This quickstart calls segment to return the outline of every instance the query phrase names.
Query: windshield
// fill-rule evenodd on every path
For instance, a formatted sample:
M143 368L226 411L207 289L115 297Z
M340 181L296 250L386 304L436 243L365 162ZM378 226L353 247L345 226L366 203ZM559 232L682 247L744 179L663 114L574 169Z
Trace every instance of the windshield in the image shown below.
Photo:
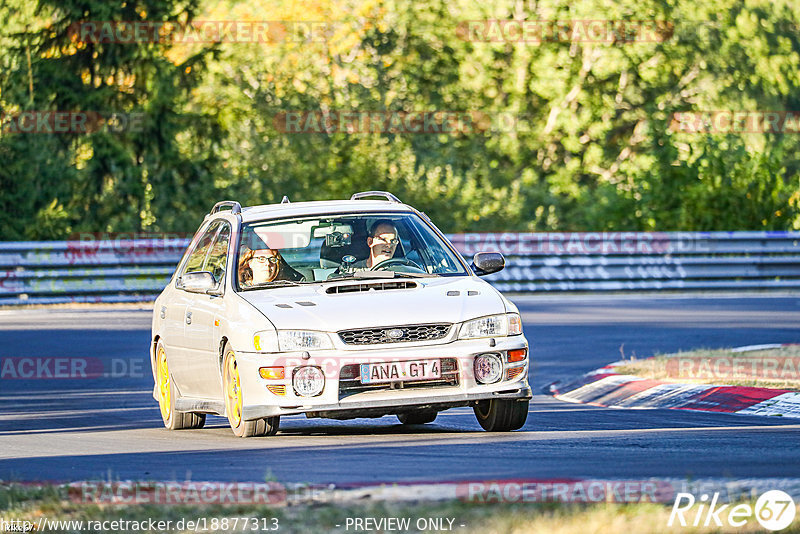
M238 281L239 287L244 290L348 278L375 278L449 276L468 274L462 262L432 229L414 213L348 214L256 222L243 225L239 250Z

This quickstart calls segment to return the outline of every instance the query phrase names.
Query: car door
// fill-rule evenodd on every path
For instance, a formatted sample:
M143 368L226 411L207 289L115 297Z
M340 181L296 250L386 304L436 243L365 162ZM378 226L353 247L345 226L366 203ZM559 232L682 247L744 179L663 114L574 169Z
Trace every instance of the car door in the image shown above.
M186 337L186 328L191 321L190 310L197 294L182 289L182 277L185 273L202 270L206 258L223 221L214 221L203 230L193 242L187 255L187 259L179 268L179 272L176 278L175 289L172 293L173 297L169 301L164 303L165 328L164 343L166 347L170 370L181 395L191 395L187 392L197 389L193 386L195 372Z
M185 395L209 399L222 399L221 381L219 371L219 334L222 317L225 275L231 235L230 223L222 222L206 255L202 266L199 270L211 272L217 283L217 290L221 294L191 294L185 313L185 323L186 361L188 368Z

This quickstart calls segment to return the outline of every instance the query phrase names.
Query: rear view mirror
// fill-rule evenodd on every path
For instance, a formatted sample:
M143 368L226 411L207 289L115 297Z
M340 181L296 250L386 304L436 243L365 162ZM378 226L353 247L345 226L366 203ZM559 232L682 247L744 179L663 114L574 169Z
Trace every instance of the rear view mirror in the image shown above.
M325 236L325 242L326 246L331 247L342 247L351 244L352 234L350 233L346 233L335 231Z
M351 224L336 223L329 221L321 221L319 225L312 227L312 238L320 238L325 236L334 232L348 233L352 234L353 230Z
M212 273L207 271L196 271L183 274L181 281L181 288L189 292L205 294L210 290L215 290L217 283Z
M472 269L477 275L481 276L491 274L499 271L503 269L505 265L505 259L501 253L493 252L478 252L473 257Z

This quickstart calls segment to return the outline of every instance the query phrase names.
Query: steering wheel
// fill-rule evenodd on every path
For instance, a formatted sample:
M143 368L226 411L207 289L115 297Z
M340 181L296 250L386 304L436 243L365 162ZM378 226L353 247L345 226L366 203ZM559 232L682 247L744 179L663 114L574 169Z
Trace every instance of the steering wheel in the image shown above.
M397 265L401 265L411 267L417 269L421 272L425 272L426 271L413 261L406 258L390 258L379 263L373 266L370 270L387 270L387 267L389 267Z

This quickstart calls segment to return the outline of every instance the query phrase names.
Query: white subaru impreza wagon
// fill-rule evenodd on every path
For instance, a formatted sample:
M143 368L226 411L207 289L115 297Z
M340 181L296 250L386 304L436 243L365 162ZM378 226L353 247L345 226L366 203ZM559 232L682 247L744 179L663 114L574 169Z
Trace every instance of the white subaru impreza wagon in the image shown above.
M469 265L424 213L402 203L390 193L372 191L354 194L350 200L303 202L246 207L230 200L217 203L197 231L167 287L156 299L152 324L151 362L155 384L153 395L158 402L164 425L170 429L201 428L208 413L226 416L236 436L275 435L282 414L343 419L396 415L402 424L431 423L442 409L471 406L485 431L519 430L526 421L531 390L528 383L529 353L517 307L478 276L502 270L505 261L500 253L477 253Z

